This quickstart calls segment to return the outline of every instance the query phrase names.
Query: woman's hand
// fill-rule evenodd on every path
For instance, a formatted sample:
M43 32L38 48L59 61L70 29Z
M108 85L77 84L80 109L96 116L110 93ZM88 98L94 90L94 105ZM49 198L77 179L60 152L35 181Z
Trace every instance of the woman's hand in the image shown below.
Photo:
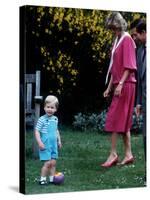
M104 91L103 96L106 97L104 98L109 97L110 90L108 88Z
M114 92L114 96L121 96L121 93L123 85L121 84L117 84L119 85L115 88Z

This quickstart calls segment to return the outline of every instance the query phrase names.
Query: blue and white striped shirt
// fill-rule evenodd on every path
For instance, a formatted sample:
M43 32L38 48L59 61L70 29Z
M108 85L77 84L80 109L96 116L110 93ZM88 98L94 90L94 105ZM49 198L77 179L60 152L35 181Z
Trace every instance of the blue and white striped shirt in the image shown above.
M54 115L49 117L46 113L45 115L42 116L38 119L37 124L35 128L37 130L41 133L43 134L46 133L47 135L48 131L48 126L50 122L55 122L57 127L58 123L58 118L55 116Z

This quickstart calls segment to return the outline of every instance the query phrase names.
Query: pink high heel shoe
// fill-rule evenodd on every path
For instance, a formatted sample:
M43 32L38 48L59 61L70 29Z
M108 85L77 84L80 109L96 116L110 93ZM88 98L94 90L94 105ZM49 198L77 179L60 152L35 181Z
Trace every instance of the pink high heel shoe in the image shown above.
M134 162L134 157L132 155L132 157L128 159L123 162L120 163L120 165L124 165L131 164Z
M112 160L113 161L108 162L106 161L105 163L101 164L102 167L107 168L111 167L117 164L118 160L118 155L117 157Z

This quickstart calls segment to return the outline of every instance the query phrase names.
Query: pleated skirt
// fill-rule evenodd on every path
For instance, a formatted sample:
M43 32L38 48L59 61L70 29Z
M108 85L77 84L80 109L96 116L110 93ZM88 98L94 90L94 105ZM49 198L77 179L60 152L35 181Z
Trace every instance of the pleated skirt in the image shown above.
M132 124L132 118L134 106L135 96L135 83L127 82L128 83L124 83L122 90L121 96L113 96L112 101L107 113L105 125L105 131L110 132L125 133L129 131L130 131Z

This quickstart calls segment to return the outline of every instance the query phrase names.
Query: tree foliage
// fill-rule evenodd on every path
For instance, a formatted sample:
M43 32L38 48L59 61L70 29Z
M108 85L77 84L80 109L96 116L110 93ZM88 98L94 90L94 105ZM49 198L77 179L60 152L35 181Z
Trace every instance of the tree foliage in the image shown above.
M42 6L34 7L30 6L29 9L33 16L32 31L33 36L40 41L38 47L41 57L43 61L41 67L45 68L54 80L58 82L57 89L58 94L64 89L65 85L68 86L67 82L69 82L69 85L76 86L78 77L80 72L81 62L76 58L76 53L80 49L86 47L86 43L90 43L87 50L87 55L89 55L93 62L97 64L99 73L103 73L103 64L104 64L109 52L109 47L112 41L112 36L110 32L105 28L105 20L107 16L111 11L94 10L86 9L63 8L43 7ZM124 16L126 16L129 26L131 21L136 18L139 18L141 14L137 13L125 13L124 11Z
M105 74L107 70L109 60L110 48L113 38L111 32L105 28L105 19L111 11L67 8L48 7L38 6L26 6L27 16L27 20L26 27L28 43L28 62L28 68L33 69L40 69L45 76L47 82L48 92L63 96L72 95L76 95L81 99L83 99L85 105L85 97L88 104L93 103L92 100L88 102L86 97L92 96L100 102L101 95L103 91ZM121 12L128 22L128 26L135 19L141 17L145 17L144 13Z
M108 48L107 48L110 43L112 35L104 28L104 19L107 14L105 11L64 8L38 7L30 7L29 10L33 15L32 28L32 37L35 37L38 42L38 50L42 60L41 65L50 75L50 79L57 82L57 92L60 93L69 86L76 86L82 64L80 61L80 57L83 55L78 55L78 52L83 53L83 48L86 48L87 54L93 62L97 62L99 66L99 72L101 72L101 63L103 63L106 58Z

